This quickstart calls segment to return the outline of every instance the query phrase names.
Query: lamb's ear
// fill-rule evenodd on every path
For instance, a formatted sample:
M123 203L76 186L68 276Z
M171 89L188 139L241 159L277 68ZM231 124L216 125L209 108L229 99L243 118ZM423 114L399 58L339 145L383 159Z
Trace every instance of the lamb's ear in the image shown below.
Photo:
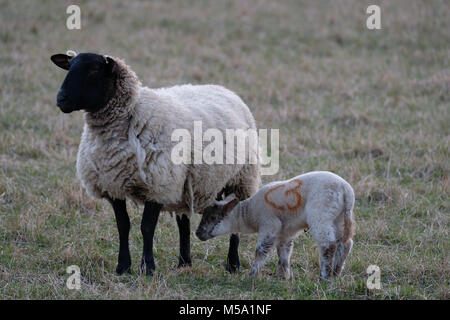
M239 202L239 199L235 198L234 199L224 205L223 209L223 213L226 215L231 212L234 208Z
M65 54L54 54L56 55L52 55L51 58L52 62L59 67L66 70L69 70L70 66L70 59L73 58Z
M237 198L235 194L233 193L230 194L222 201L226 202L230 202L232 200Z
M221 200L217 200L216 199L215 204L221 207L225 206L228 203L234 199L237 198L235 194L233 193L231 194L229 194L225 199Z

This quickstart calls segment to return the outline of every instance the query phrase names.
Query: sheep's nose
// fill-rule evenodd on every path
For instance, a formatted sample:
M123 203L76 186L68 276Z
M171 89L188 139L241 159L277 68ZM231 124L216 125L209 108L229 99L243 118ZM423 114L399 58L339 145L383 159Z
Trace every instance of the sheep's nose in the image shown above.
M67 102L68 98L67 94L62 90L61 89L58 91L57 98L57 106L62 106Z

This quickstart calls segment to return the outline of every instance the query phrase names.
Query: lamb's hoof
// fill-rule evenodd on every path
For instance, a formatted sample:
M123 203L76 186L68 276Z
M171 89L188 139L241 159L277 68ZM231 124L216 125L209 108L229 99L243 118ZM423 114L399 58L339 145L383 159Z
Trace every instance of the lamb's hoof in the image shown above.
M190 258L188 259L184 259L180 257L179 260L179 262L177 268L187 267L191 267L192 265L192 263Z
M249 277L252 279L257 279L259 275L259 274L258 270L252 268L250 272L249 273Z
M130 274L131 274L131 265L125 264L118 264L116 268L116 274L121 275L125 273Z
M290 271L286 271L282 270L281 271L277 271L277 276L282 279L287 280L291 277L291 275Z
M342 272L342 269L338 271L334 270L333 273L333 277L340 277Z
M320 275L319 278L320 281L326 283L331 283L332 281L332 279L328 276L326 276Z
M239 258L236 262L235 260L234 263L230 262L230 261L229 257L227 260L226 267L226 271L228 271L230 273L237 273L235 272L239 271L240 265Z

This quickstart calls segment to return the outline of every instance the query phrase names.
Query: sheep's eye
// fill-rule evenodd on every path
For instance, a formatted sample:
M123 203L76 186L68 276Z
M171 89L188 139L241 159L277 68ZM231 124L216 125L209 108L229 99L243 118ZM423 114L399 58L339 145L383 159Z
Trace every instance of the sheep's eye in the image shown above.
M88 76L92 76L97 74L99 72L99 68L95 67L90 69L89 68L88 75Z

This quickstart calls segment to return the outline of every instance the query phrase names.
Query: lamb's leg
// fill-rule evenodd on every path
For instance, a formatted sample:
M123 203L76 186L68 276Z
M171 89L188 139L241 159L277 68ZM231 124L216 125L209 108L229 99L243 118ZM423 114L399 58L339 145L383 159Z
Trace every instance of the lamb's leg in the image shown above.
M344 244L342 240L339 240L337 244L336 252L334 260L333 269L333 274L336 276L340 276L341 273L345 264L345 261L352 248L353 244L353 241L354 240L350 239Z
M260 269L264 264L268 254L270 250L274 244L275 240L275 236L273 235L262 235L260 234L259 236L257 245L255 253L255 260L252 265L250 273L251 278L252 277L256 277L258 274Z
M312 219L307 223L310 227L310 233L313 238L317 244L319 249L320 278L325 280L329 280L331 275L333 271L333 263L336 250L336 236L335 227L332 223L325 221L317 219L317 220ZM317 210L316 212L312 211L316 214L310 214L310 217L320 217L321 215ZM333 216L333 213L329 213L328 216Z
M326 280L328 280L333 270L333 263L334 257L336 250L336 242L331 242L326 245L322 245L319 247L320 257L320 278Z
M141 222L141 230L143 237L143 254L141 262L141 272L145 272L146 276L152 276L155 266L153 252L153 243L154 231L157 224L158 219L162 205L154 202L146 202L145 204L142 221Z
M239 270L240 266L239 256L238 252L239 242L239 235L237 234L231 234L229 242L229 248L226 265L226 269L228 272L233 273Z
M292 252L293 246L293 240L289 240L289 241L282 242L277 245L277 252L279 259L278 263L278 267L277 274L287 279L289 278L291 274L290 269L290 260Z
M190 266L192 265L191 261L190 252L190 219L185 215L180 216L176 214L176 221L178 226L180 238L179 239L180 251L179 262L178 267Z
M116 268L116 274L130 273L131 263L131 259L129 249L129 244L128 240L129 238L130 222L128 214L126 208L126 200L113 200L109 199L114 211L118 230L120 243L119 247L118 264Z

